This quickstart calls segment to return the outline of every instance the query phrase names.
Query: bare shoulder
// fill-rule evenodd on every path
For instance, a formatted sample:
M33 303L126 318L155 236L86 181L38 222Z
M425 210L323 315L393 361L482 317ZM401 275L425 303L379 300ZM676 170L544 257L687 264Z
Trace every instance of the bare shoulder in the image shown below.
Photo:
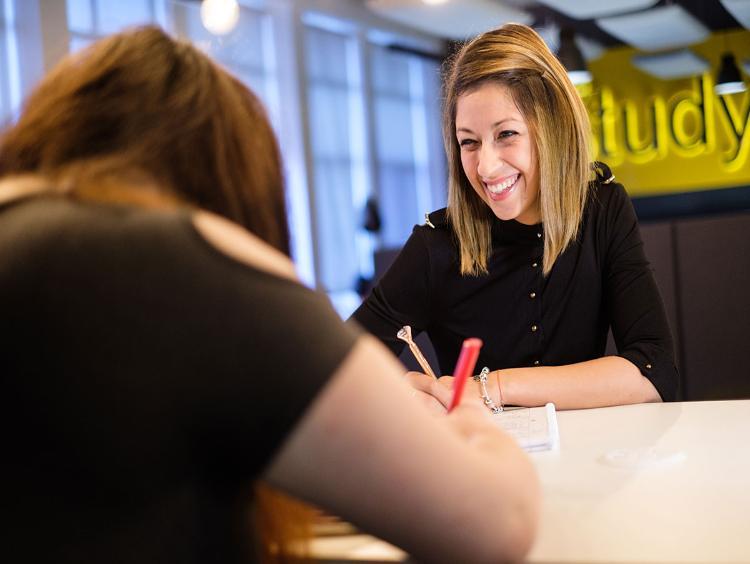
M196 230L207 242L220 252L237 261L278 276L297 281L298 279L292 262L288 257L239 225L220 216L206 211L200 211L193 215L193 223Z
M0 203L4 203L19 199L36 194L51 190L51 185L50 181L41 176L33 174L20 175L10 176L0 179Z

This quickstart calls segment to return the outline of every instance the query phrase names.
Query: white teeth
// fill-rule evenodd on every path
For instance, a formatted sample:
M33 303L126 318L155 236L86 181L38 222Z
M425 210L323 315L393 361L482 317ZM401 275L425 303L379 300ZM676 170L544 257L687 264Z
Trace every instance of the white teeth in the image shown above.
M518 178L518 174L517 174L500 184L494 185L485 184L489 190L493 193L497 194L505 190L514 184Z

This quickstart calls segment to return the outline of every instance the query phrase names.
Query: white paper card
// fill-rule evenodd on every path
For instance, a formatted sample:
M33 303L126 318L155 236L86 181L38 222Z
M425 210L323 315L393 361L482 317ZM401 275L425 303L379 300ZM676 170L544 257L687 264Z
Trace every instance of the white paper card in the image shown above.
M553 403L548 403L544 406L531 408L517 407L510 407L497 414L493 415L496 424L514 438L524 450L529 452L554 449L559 446L559 435L555 407Z

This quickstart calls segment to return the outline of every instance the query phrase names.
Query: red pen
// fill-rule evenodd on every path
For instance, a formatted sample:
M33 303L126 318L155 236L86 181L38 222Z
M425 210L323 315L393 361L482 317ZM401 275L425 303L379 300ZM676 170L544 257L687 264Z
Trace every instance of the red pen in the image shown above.
M462 347L454 372L453 396L447 411L450 413L460 402L465 384L468 377L473 371L478 357L479 351L483 344L481 340L477 338L470 338L463 341Z

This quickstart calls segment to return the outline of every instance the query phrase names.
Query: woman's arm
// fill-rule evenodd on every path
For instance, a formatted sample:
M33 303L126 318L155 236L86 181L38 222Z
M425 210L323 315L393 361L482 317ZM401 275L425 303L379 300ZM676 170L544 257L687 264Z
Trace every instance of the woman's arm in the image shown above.
M333 512L375 534L404 548L422 562L496 562L521 560L530 547L536 528L539 499L538 483L533 466L514 441L495 426L477 397L467 398L451 415L436 417L423 406L416 391L403 376L403 367L372 337L362 335L299 420L262 476L271 484ZM194 217L195 228L213 246L230 257L281 277L294 278L290 261L237 226L211 214L201 212ZM341 327L329 325L336 316L331 310L325 315L313 308L316 331L341 333ZM300 353L299 340L309 337L309 331L295 332L291 321L287 328L290 341L279 348ZM434 394L447 404L450 392L426 376ZM277 382L286 383L291 378L275 378ZM299 394L290 393L289 401L295 400ZM236 394L236 385L226 387Z
M674 401L678 397L679 377L676 367L673 341L663 302L650 265L646 257L637 218L631 201L621 184L600 185L601 200L606 200L600 223L604 227L599 229L599 247L606 258L603 273L606 313L611 321L611 329L617 348L617 355L639 374L649 380L662 401Z
M503 404L531 407L544 405L548 402L554 403L557 409L580 409L662 401L658 392L651 382L629 361L616 355L563 366L504 369L492 371L488 376L487 390L496 405L500 405L501 396ZM414 386L439 401L443 408L447 408L449 394L437 390L426 377L418 378L418 373L409 373ZM452 389L452 376L443 376L439 381L443 388ZM480 396L479 385L468 381L469 395Z
M403 380L403 369L370 337L362 337L276 456L264 478L295 495L322 506L370 532L405 549L419 561L442 562L493 562L521 560L530 548L536 528L540 492L533 466L516 444L492 423L485 407L470 398L449 415L436 419L414 399L411 387Z
M491 372L489 378L490 392L498 403L501 395L505 404L527 406L538 406L550 402L554 403L557 409L579 409L648 402L660 402L661 398L655 387L630 361L618 356L609 356L602 358L564 366L507 369Z

